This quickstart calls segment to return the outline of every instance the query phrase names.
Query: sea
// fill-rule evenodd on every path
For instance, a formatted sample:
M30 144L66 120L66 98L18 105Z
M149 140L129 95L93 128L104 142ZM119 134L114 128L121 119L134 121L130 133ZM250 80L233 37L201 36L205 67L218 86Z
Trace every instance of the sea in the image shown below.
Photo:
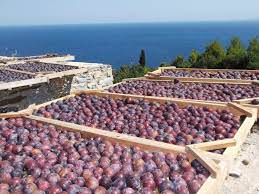
M209 43L214 40L218 40L226 48L233 36L238 36L246 47L252 37L259 36L259 21L244 21L242 22L220 22L166 23L131 23L109 24L62 25L52 26L10 26L0 27L0 55L10 55L23 56L38 55L48 53L70 54L75 55L77 61L111 64L115 70L124 64L134 64L138 63L139 56L141 49L145 49L147 64L152 67L157 67L162 62L170 62L178 55L182 55L187 58L192 49L202 52Z

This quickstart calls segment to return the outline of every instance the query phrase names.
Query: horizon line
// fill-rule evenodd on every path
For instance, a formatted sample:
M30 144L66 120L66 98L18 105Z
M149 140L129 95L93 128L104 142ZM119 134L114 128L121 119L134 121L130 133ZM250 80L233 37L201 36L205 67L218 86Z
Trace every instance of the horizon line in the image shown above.
M170 23L177 23L175 24L184 23L229 23L248 22L259 22L259 19L249 19L245 20L213 20L187 21L131 21L123 22L117 21L119 22L114 21L108 22L98 22L80 23L68 23L46 24L9 24L11 25L6 24L2 25L0 23L0 27L32 27L57 26L63 26L82 25L98 25L125 24L147 24Z

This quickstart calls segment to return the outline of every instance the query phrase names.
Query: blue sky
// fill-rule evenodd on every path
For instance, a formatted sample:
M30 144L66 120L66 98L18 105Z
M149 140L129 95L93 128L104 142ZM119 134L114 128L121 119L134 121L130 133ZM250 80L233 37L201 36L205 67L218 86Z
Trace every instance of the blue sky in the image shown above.
M259 20L259 0L126 0L44 0L0 0L0 25L16 25L69 24L96 23L130 22L171 22L194 21L222 21L245 20Z

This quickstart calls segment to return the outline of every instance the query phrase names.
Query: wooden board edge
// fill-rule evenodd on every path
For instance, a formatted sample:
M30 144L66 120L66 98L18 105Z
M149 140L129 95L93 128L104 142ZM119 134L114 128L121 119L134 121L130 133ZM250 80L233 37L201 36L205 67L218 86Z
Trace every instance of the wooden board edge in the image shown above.
M236 140L237 139L231 138L227 139L219 140L214 141L201 143L195 144L188 145L190 146L188 147L197 148L201 150L207 151L212 150L214 150L226 148L236 146L237 143Z

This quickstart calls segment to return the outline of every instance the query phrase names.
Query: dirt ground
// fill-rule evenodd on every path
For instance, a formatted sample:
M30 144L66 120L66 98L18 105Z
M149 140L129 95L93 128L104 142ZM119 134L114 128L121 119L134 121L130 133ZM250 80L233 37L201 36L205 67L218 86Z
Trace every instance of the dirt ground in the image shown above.
M241 173L240 178L236 178L228 176L228 177L224 184L220 193L223 194L259 194L259 127L258 125L253 128L253 132L251 133L242 147L242 149L239 155L235 161L235 163L232 169L233 172L233 170ZM250 163L248 165L244 165L242 161L243 161L246 160Z

